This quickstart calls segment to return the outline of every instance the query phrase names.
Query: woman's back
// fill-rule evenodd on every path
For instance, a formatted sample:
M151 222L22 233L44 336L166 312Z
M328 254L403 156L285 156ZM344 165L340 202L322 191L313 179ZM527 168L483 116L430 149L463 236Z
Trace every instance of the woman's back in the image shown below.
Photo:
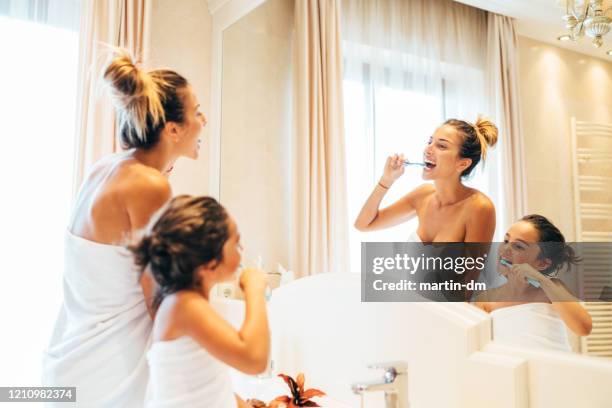
M141 163L135 159L128 153L120 153L106 157L96 164L85 181L77 198L73 216L69 229L74 235L96 242L110 244L126 243L133 232L145 226L151 212L160 207L170 196L170 187L166 178L157 170ZM145 197L149 199L146 203L142 201ZM143 214L139 214L139 208Z

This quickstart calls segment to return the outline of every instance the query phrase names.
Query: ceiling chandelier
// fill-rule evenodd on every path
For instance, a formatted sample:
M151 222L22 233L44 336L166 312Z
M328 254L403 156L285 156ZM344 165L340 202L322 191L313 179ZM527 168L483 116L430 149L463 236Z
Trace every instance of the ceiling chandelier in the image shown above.
M605 36L612 30L612 6L603 0L564 0L566 13L563 17L566 27L570 34L559 37L560 40L569 40L576 41L585 35L592 38L592 43L594 47L599 48L603 45Z

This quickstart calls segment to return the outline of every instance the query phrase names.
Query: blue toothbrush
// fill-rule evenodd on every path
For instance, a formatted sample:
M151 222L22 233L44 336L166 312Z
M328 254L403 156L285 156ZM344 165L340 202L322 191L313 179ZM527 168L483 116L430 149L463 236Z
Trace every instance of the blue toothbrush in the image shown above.
M412 165L424 167L426 166L425 163L409 162L411 161L406 160L405 159L403 163L405 167L406 166Z
M529 284L537 288L541 287L540 282L532 278L527 277L526 279ZM509 268L513 267L512 266L512 263L504 259L501 259L500 262L503 265Z

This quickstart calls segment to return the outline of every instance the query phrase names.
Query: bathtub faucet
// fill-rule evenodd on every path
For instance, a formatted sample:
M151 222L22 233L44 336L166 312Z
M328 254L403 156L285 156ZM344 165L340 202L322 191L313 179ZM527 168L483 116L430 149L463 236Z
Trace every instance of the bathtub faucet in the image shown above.
M407 363L402 361L391 361L389 362L378 363L367 366L370 368L384 370L382 378L378 380L363 382L359 382L352 384L352 391L356 394L363 396L367 392L384 391L385 403L385 408L408 408L408 393L407 370Z

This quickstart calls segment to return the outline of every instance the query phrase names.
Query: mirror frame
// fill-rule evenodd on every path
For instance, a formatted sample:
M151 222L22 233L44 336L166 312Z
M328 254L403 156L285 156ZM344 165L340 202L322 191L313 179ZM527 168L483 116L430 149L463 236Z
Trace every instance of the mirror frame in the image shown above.
M220 198L220 157L221 137L222 101L223 35L223 31L267 0L208 0L208 8L212 18L212 42L211 65L211 100L210 121L211 129L208 161L209 165L209 195L218 199Z

